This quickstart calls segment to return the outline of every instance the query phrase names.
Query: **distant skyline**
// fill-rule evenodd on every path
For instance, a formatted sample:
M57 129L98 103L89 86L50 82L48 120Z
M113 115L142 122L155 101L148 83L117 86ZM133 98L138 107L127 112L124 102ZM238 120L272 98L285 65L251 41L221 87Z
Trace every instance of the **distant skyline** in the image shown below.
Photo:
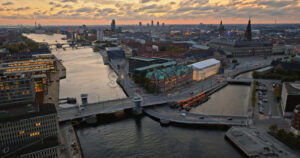
M145 25L152 22L151 20L163 22L166 24L197 24L201 23L208 24L218 24L222 19L224 24L246 24L250 15L253 20L252 24L275 23L275 18L278 23L300 23L300 0L53 0L0 0L0 25L16 25L20 24L27 25L34 25L35 19L38 24L47 25L110 25L111 19L116 19L116 25L134 24L137 25L140 21Z

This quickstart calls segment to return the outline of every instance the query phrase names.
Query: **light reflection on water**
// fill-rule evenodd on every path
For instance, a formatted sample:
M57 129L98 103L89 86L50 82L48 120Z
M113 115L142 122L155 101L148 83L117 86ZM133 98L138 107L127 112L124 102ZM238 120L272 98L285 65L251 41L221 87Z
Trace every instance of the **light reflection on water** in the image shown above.
M80 95L84 93L88 94L88 103L127 97L126 96L120 87L112 87L107 84L110 82L108 75L109 73L113 73L109 66L103 64L103 61L101 55L93 52L94 51L90 48L87 47L82 49L75 49L69 48L65 51L61 49L51 51L58 59L62 59L63 64L66 68L67 74L67 78L60 81L60 98L71 97L76 97L79 104L81 104ZM51 44L58 42L58 43L67 42L60 39L65 36L56 34L52 35L36 34L30 34L26 36L38 42L47 42Z
M215 93L210 96L210 99L206 102L194 108L192 108L190 112L195 113L200 113L222 115L247 115L247 112L249 104L250 86L236 85L227 85L227 86Z

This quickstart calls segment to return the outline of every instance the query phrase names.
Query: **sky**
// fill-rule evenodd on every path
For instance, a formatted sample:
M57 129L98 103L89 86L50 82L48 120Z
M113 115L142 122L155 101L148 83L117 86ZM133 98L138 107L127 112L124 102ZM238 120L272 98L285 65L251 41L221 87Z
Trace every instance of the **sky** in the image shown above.
M197 24L201 23L208 24L214 24L219 23L222 19L224 24L242 24L247 23L248 18L252 16L252 23L274 23L275 19L279 23L300 23L300 0L0 0L0 25L16 25L20 24L27 25L34 25L35 21L42 25L80 25L84 24L89 25L109 25L112 19L116 19L116 24L136 24L140 21L144 24L150 23L151 20L163 22L167 24Z

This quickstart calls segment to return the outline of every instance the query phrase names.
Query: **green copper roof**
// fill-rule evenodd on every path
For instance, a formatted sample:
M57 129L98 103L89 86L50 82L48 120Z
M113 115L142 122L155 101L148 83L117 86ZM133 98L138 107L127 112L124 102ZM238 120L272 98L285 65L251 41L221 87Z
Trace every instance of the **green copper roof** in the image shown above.
M177 78L178 77L184 74L186 74L191 72L191 67L189 67L181 65L175 65L177 66L173 66L157 70L157 69L147 73L146 76L147 78L151 78L154 74L154 78L157 80L162 80L173 77L175 74Z
M143 71L156 68L161 67L167 67L172 65L176 65L176 61L170 61L172 62L168 62L159 64L153 64L148 66L142 67L135 69L137 71Z
M130 57L129 59L137 60L146 61L153 61L156 59L151 58L137 57Z

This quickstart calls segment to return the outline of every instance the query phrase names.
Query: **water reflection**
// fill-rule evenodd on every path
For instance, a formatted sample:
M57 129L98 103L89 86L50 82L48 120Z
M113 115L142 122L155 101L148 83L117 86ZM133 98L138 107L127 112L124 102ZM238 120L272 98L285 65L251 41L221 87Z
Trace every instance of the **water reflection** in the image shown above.
M227 86L215 93L211 95L210 99L206 102L197 107L192 109L191 112L194 113L198 113L228 115L246 115L249 103L250 87L251 86L235 85L227 85Z
M60 49L51 51L58 59L62 59L63 64L66 68L67 74L67 78L60 81L60 98L71 97L76 97L79 104L81 104L80 95L84 93L88 94L88 102L90 103L107 100L122 98L127 97L119 86L114 87L110 87L108 84L110 81L108 77L109 73L114 73L108 66L103 64L102 56L98 53L94 53L92 49L87 47L82 49L75 49L69 48L65 50ZM60 39L65 36L56 34L52 35L34 34L30 34L26 36L36 41L41 42L47 42L51 44L58 42L66 42Z

